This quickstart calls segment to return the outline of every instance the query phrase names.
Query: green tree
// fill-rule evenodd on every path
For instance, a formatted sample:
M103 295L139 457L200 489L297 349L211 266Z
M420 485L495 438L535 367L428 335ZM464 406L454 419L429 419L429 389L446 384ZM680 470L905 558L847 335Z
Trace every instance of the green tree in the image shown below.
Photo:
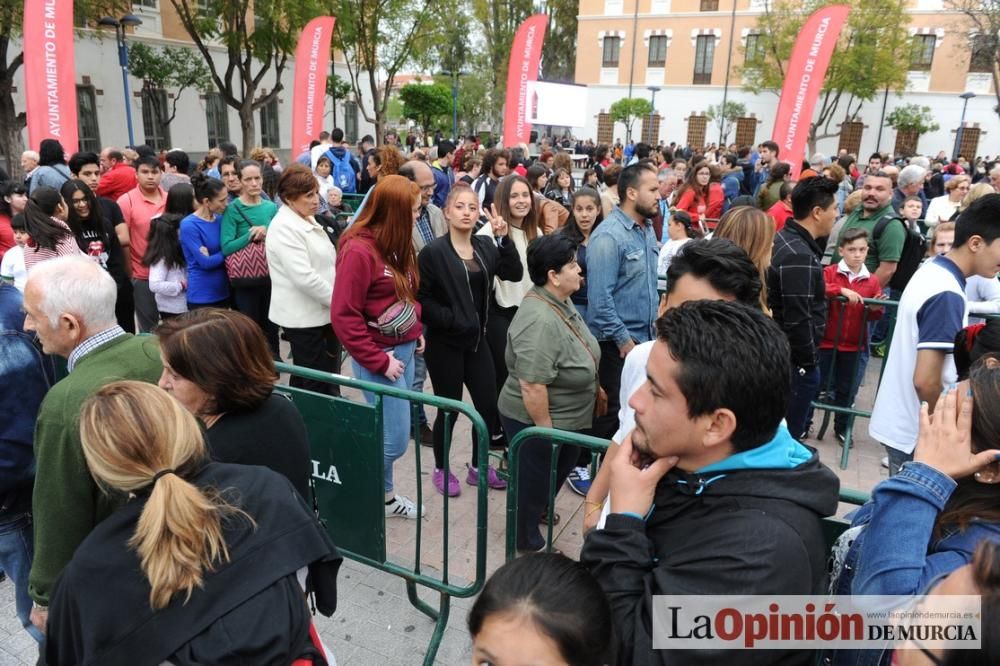
M508 68L511 45L517 29L523 20L533 13L533 0L470 0L473 16L482 34L484 44L485 68L490 86L488 121L494 130L500 126L501 111L505 100Z
M575 0L549 0L545 4L545 12L549 18L548 26L543 46L541 64L541 77L548 81L561 81L573 83L575 77L576 44L578 27L577 17L579 10L579 2Z
M332 74L327 80L327 93L332 99L331 114L332 112L332 126L337 127L336 110L337 100L345 100L353 90L352 83L336 74Z
M722 138L720 143L724 145L728 143L728 138L738 118L746 116L747 111L745 105L739 102L732 101L728 101L724 104L712 105L708 107L705 114L710 122L714 122L719 128L720 134Z
M364 118L375 125L377 135L380 139L384 134L387 107L396 74L414 58L418 44L426 45L437 33L432 21L431 0L334 0L332 10L337 19L335 38L336 47L345 53L349 74L359 108ZM361 89L369 90L372 105L366 102Z
M403 103L402 115L406 118L416 121L427 136L435 129L440 128L442 119L448 117L452 110L452 97L450 87L435 83L429 84L413 83L405 86L400 90L399 96Z
M609 110L612 119L616 122L624 124L626 128L626 144L631 140L632 129L635 119L652 114L653 108L651 102L644 98L622 98L612 104Z
M992 78L994 95L997 103L992 109L1000 116L1000 0L948 0L945 5L963 14L965 20L959 25L953 26L952 31L960 37L974 64L981 65L983 69L988 68Z
M831 4L850 4L851 10L832 57L808 137L809 153L815 153L817 140L839 135L837 123L856 120L863 104L887 90L902 90L906 83L907 67L899 64L909 62L910 40L907 29L910 19L904 4L898 0L777 0L764 5L765 11L757 20L755 31L758 35L757 48L748 55L744 49L745 63L739 70L746 90L756 93L768 91L779 94L784 81L787 63L796 39L809 15L818 8Z
M4 156L6 171L14 177L22 173L19 158L24 149L23 131L26 126L26 114L15 105L13 93L18 83L15 77L23 64L23 51L14 48L22 33L24 0L0 0L0 151ZM131 3L123 0L75 0L74 11L78 24L86 24L106 15L119 16L131 9Z
M256 144L255 111L268 104L284 89L282 78L290 56L296 49L302 29L309 20L325 13L325 0L175 0L169 0L179 17L183 27L208 65L212 81L227 105L237 110L240 120L244 155L248 154ZM209 47L220 43L224 50L221 65L216 63L216 56ZM273 72L274 86L265 91L263 85L265 77Z
M175 89L172 101L168 103L169 109L163 105L159 94L145 94L143 104L148 100L152 105L154 115L160 125L168 126L176 116L178 103L184 91L190 88L205 92L211 90L212 84L211 76L203 59L191 49L179 47L170 47L154 48L142 42L134 42L129 47L129 70L132 75L143 80L143 92L150 93L160 90Z
M933 112L929 106L922 106L915 104L906 104L897 107L886 116L885 124L898 131L902 130L913 131L922 134L938 130L940 126L934 119Z

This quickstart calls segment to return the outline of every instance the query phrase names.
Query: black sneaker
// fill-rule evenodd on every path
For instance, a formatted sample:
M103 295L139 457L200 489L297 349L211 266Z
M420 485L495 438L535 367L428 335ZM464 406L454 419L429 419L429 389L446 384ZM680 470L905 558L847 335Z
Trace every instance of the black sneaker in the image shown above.
M421 446L432 447L434 442L433 433L432 429L425 423L420 426L419 442Z

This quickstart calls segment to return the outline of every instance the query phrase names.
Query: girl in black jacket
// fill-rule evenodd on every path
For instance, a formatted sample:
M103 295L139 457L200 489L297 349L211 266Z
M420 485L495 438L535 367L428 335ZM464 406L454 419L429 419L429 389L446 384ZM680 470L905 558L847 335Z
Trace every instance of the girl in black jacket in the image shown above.
M496 207L484 212L493 229L493 237L473 234L480 213L477 195L469 186L456 184L449 194L444 212L449 224L449 233L431 242L419 254L420 285L418 292L426 338L425 359L436 395L457 400L462 400L463 384L468 387L474 406L482 415L490 432L498 430L497 391L491 351L485 334L490 293L495 277L516 282L522 278L523 268L515 246L507 236L507 224L496 212ZM432 480L439 493L455 496L460 495L460 484L447 465L444 437L444 413L440 410L433 426L435 467ZM474 486L478 484L477 450L480 444L473 435L471 464L468 468L466 483ZM488 483L491 488L504 489L506 484L489 466Z

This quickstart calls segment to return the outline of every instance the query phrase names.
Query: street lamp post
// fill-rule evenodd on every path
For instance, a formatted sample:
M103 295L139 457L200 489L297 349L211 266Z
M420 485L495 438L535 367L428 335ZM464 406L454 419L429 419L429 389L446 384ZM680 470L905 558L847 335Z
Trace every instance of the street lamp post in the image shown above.
M969 100L975 97L976 93L969 91L960 95L960 98L964 100L959 128L956 133L956 140L952 156L953 160L958 158L964 133L964 126L967 107Z
M457 118L458 100L458 91L459 93L458 83L459 77L467 74L468 72L464 70L458 70L456 71L442 71L439 75L446 76L450 76L452 80L452 138L457 141L458 135L458 122Z
M649 117L649 125L651 144L655 144L657 137L653 137L654 129L655 105L655 99L656 95L662 88L655 86L650 86L646 88L651 92L651 109Z
M128 53L125 40L126 28L140 26L143 20L131 14L126 14L120 18L104 17L98 21L98 26L114 28L117 42L119 65L121 66L129 146L135 145L128 79Z

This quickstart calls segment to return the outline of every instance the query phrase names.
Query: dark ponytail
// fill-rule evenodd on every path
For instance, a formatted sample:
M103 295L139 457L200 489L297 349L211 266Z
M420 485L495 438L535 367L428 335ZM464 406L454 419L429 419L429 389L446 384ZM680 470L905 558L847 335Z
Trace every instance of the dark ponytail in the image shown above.
M53 218L59 206L63 201L61 195L54 188L43 186L35 189L30 195L23 214L26 229L32 240L37 247L53 251L62 239L73 234L70 229L55 222Z
M971 367L978 359L986 354L1000 352L1000 320L990 319L983 323L970 325L960 330L956 336L954 343L954 359L959 381L968 379Z
M219 192L225 189L224 183L219 179L200 173L195 173L190 179L192 188L194 189L195 203L196 208L206 199L211 199L218 195Z

